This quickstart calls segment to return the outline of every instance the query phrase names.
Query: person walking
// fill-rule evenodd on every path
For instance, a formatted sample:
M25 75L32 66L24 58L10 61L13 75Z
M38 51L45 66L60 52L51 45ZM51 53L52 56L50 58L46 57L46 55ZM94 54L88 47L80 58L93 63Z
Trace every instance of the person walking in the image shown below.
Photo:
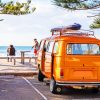
M37 57L37 55L39 48L39 44L37 40L38 39L34 39L34 45L32 47L34 50L34 56ZM37 64L37 58L35 58L35 64Z
M34 45L31 47L34 48L34 55L37 56L37 53L39 48L39 44L37 40L38 39L34 39Z
M10 56L8 58L8 62L9 62L9 58L12 58L10 57L15 56L15 51L16 53L15 47L12 45L10 45L7 49L7 56ZM13 60L11 59L10 59L11 62Z

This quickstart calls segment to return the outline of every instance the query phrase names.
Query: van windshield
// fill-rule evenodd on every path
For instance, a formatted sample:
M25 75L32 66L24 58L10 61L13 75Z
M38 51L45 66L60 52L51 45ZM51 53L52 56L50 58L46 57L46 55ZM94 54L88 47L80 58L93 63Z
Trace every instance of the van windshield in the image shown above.
M72 44L67 44L67 51L66 49L68 55L69 54L74 54L72 55L77 54L79 55L90 54L88 55L92 54L90 55L96 54L94 55L99 54L100 54L100 49L99 45L95 44L80 44L70 43Z

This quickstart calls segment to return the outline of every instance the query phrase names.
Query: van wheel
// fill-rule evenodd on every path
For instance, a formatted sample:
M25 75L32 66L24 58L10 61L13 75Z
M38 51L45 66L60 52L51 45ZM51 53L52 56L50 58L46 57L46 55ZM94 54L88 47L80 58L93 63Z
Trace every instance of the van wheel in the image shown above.
M38 81L43 82L45 76L43 75L40 69L39 68L38 77Z
M62 92L62 87L57 85L56 86L56 81L52 78L50 81L50 91L54 94L61 94Z
M92 93L98 93L99 92L99 88L98 87L96 88L92 88Z

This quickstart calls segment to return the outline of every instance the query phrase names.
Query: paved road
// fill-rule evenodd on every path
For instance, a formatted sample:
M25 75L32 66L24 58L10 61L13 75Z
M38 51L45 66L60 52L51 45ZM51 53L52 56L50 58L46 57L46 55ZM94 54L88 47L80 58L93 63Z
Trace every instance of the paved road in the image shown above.
M38 82L37 78L35 77L27 77L29 78L21 77L15 77L11 76L9 77L0 77L0 100L85 100L83 99L88 100L99 100L100 98L100 92L96 94L92 93L90 92L92 91L86 90L73 90L75 89L69 90L65 89L63 90L63 94L61 95L55 95L51 93L50 94L49 88L50 87L43 82L42 84L42 82Z

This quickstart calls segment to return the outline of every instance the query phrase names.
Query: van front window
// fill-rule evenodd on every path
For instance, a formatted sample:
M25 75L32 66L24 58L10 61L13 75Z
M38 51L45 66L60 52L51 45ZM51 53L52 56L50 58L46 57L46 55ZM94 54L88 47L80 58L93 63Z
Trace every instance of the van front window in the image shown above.
M68 55L69 54L79 54L77 55L81 54L80 55L84 54L82 55L87 54L100 54L100 49L99 45L95 44L76 44L70 43L72 44L67 44L67 51L66 49Z

